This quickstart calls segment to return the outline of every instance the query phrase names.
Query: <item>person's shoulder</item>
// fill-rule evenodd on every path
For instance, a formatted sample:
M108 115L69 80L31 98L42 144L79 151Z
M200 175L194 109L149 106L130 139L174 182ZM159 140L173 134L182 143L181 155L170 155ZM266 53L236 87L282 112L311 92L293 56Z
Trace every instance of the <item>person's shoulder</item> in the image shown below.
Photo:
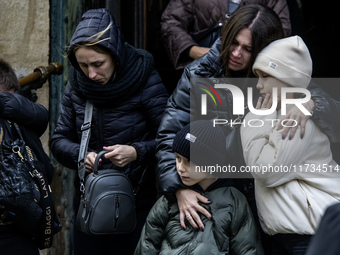
M64 92L64 96L70 97L74 99L75 98L82 98L81 94L78 89L75 88L75 86L73 86L72 82L68 81L65 87Z
M235 222L240 222L244 220L249 218L249 205L247 200L244 194L237 189L237 188L229 186L230 187L223 187L218 189L219 194L220 195L216 196L219 203L221 203L220 207L227 208L231 211L233 216L231 217L233 218ZM216 200L214 197L212 199Z
M64 94L75 93L76 93L74 88L73 88L72 84L70 80L69 79L66 85L64 90Z
M232 201L238 200L242 202L246 201L246 199L243 193L241 192L236 188L231 186L226 186L228 187L220 187L214 190L213 189L214 197L215 195L218 199L220 197L224 199L225 203L228 204Z
M238 189L232 186L222 186L216 189L219 192L227 194L227 193L232 194L234 194L239 195L239 194L243 195Z
M18 93L2 92L4 93L0 93L0 101L4 106L5 107L11 107L16 108L15 105L16 105L19 107L24 107L27 111L29 108L27 107L26 109L26 106L31 105L35 107L34 109L37 110L37 107L42 110L47 111L46 107L39 103L34 102L30 100L30 99L19 93Z
M176 204L177 206L177 203L170 203L167 198L163 195L160 197L159 197L153 206L150 212L150 214L157 215L163 215L167 214L172 206Z
M330 144L329 138L327 136L318 126L312 119L310 119L306 121L305 134L302 140L300 141L304 144L310 144L312 143L317 145L318 143L323 144ZM299 128L298 131L296 132L299 132Z
M191 76L196 77L203 77L220 76L220 72L223 71L222 64L220 57L221 40L220 38L216 40L216 41L211 48L206 54L190 63L185 67L184 71L187 71Z
M169 96L167 92L166 88L157 70L155 69L153 69L150 74L145 84L141 87L141 91L143 91L143 95L147 95L145 96L152 97L156 96L159 97L164 97L168 98Z
M161 78L158 72L154 67L150 73L148 81L146 84L146 86L151 85L155 83L163 83Z

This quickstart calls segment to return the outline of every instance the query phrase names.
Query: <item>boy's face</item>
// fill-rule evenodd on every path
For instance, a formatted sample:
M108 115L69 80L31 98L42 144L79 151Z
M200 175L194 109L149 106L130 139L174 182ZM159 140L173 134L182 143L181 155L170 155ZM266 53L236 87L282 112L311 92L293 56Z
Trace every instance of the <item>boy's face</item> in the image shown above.
M280 103L281 97L281 88L286 87L291 87L291 86L278 79L274 78L276 77L271 76L264 72L260 70L256 70L256 73L259 78L256 87L259 91L260 93L263 98L268 94L272 97L272 92L274 87L278 88L277 89L278 104ZM288 92L287 97L288 98L293 96L291 94L290 96Z
M177 153L175 153L176 157L176 168L179 175L183 183L187 186L192 186L198 183L199 184L206 179L207 175L207 173L197 172L195 174L195 178L190 178L190 169L192 169L192 171L195 171L196 166L197 165L191 162L186 158Z

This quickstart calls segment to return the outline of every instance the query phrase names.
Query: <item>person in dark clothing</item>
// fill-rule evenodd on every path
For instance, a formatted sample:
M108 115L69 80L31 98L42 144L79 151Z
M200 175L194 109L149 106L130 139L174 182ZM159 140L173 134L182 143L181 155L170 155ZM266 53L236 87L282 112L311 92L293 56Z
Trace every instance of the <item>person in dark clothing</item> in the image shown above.
M318 226L315 234L312 238L306 251L306 255L321 255L319 254L335 255L339 254L340 248L340 244L338 240L340 233L340 203L335 203L327 208Z
M34 151L39 161L43 163L44 168L41 169L51 185L53 174L53 169L50 163L48 155L45 152L40 141L40 137L46 130L48 123L49 117L47 109L43 106L33 102L15 92L19 89L19 83L14 71L10 65L5 61L0 58L0 118L17 123L20 129L26 144ZM39 255L39 250L37 245L33 242L32 238L18 228L11 218L9 213L4 206L0 205L0 250L2 255L19 255L23 254L32 255Z
M136 197L137 228L130 234L99 236L88 236L74 228L74 253L83 255L90 254L132 254L138 241L141 230L149 211L156 199L156 184L154 172L156 143L155 138L165 107L168 95L160 77L154 68L153 56L145 50L137 49L125 42L120 29L113 17L107 9L92 9L83 14L82 18L73 35L67 52L71 65L69 69L69 79L63 97L60 116L50 144L51 150L55 158L63 165L73 170L77 170L77 166L81 135L81 127L84 122L84 114L85 104L88 99L93 105L93 113L90 139L85 164L87 173L92 172L95 158L98 152L104 149L109 151L101 163L101 168L108 169L117 169L125 173L131 181L133 188L140 187ZM80 195L79 188L79 178L76 177L74 210L78 208Z

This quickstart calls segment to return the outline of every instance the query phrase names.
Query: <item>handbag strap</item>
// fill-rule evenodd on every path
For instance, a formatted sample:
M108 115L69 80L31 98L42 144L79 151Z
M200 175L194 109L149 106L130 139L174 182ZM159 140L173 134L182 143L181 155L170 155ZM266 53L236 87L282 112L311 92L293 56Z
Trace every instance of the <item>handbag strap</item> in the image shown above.
M87 154L89 140L91 133L91 125L93 109L93 104L91 103L87 100L86 102L85 109L84 122L81 128L82 134L78 159L78 174L80 181L80 190L82 194L84 193L85 189L84 180L85 182L85 162ZM146 171L148 167L146 167L137 185L134 189L135 196L138 192L142 184ZM105 154L104 151L101 155L101 156ZM100 157L97 156L99 161Z
M89 139L90 139L91 131L92 114L93 110L93 104L91 103L87 100L86 102L85 109L84 122L81 128L82 133L80 145L78 160L78 174L81 184L81 185L80 189L83 194L84 191L85 167L86 166L85 162L87 154Z
M39 202L42 209L42 228L43 228L40 232L42 236L42 239L39 244L39 248L48 248L52 246L53 238L54 233L52 227L53 229L54 218L57 216L51 213L55 212L54 205L52 199L52 192L50 187L42 173L38 171L34 165L34 160L37 160L34 153L30 147L25 143L25 150L23 151L18 150L12 149L14 153L18 154L25 162L29 164L30 168L30 175L36 180L40 190L45 192L41 197ZM12 130L15 130L22 141L24 141L23 136L19 127L16 123L7 121L8 120L2 120L1 122L5 127L9 133L12 138L13 136ZM60 221L58 222L60 229L61 227Z
M39 246L44 248L48 248L52 246L54 232L53 231L53 225L57 217L54 213L55 212L54 205L52 199L52 192L50 188L50 185L47 184L45 179L41 173L37 170L35 168L32 172L32 174L35 178L37 181L37 185L39 186L39 190L44 191L44 194L42 194L40 202L43 212L42 218L43 228L41 232L42 237L43 237L41 242ZM61 229L61 225L59 221L57 221L59 226L58 225L59 229Z
M34 177L40 190L44 192L41 197L39 202L41 206L42 210L42 220L43 226L41 231L40 231L42 238L38 244L40 249L48 248L52 246L54 232L53 231L53 225L57 217L54 213L55 211L52 196L52 192L51 188L46 179L41 172L38 171L34 164L34 160L37 160L34 152L29 146L25 144L25 149L24 153L26 160L29 164L31 168L30 174ZM21 139L24 141L21 131L19 127L16 123L13 123L14 126ZM61 225L58 220L59 227L61 230Z

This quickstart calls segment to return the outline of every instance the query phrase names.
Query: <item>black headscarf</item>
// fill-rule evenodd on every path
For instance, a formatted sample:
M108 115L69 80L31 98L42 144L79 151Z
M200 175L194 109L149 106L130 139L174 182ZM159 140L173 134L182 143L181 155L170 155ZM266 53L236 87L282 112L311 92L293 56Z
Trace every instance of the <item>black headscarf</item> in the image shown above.
M126 43L125 42L124 47L126 60L125 65L120 68L107 84L99 84L86 77L82 71L78 70L71 66L69 70L69 81L73 89L79 93L80 95L94 104L99 105L112 105L121 102L141 88L147 81L153 69L154 63L152 55L146 51L141 49L137 49Z

